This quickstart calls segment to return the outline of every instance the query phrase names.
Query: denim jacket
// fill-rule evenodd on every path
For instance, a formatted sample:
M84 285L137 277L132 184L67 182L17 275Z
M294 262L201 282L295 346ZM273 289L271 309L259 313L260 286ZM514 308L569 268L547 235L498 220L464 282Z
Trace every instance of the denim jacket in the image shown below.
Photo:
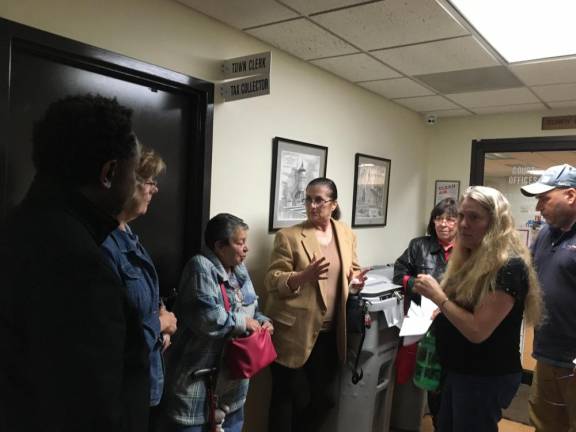
M224 344L228 338L240 335L246 332L245 320L247 316L255 319L261 323L270 320L259 311L256 293L244 264L236 266L230 278L217 257L209 252L204 255L196 255L187 263L181 278L175 310L178 320L178 330L174 336L172 346L167 352L167 378L166 393L163 405L168 416L177 423L185 425L201 425L207 423L206 412L206 390L205 381L192 375L195 370L210 368L219 368ZM225 371L218 372L216 391L219 397L220 402L229 406L232 412L243 407L248 389L249 379L234 380L227 379ZM231 307L230 311L226 311L220 287L221 282L225 286ZM237 283L242 295L235 295L232 284Z
M102 250L113 269L123 282L126 288L129 301L138 310L146 343L149 350L150 374L150 406L158 405L162 396L164 382L163 363L161 351L162 345L159 316L159 310L160 304L158 278L152 259L140 243L137 236L131 232L130 228L126 226L126 231L117 228L106 239L102 245Z

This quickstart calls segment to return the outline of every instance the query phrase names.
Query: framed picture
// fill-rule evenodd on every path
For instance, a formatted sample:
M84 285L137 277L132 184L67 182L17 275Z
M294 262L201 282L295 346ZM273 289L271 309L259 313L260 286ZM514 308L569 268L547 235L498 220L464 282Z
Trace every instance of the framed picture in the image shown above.
M447 198L451 198L458 202L458 198L459 200L460 181L454 180L435 180L435 198L434 203L435 205L442 200Z
M364 227L385 226L387 219L387 207L389 188L391 160L357 153L355 156L355 166L353 200L352 227Z
M328 148L316 145L283 138L275 137L273 141L273 151L269 222L269 232L296 224L306 219L306 214L304 201L306 185L312 180L318 177L325 177L326 172Z

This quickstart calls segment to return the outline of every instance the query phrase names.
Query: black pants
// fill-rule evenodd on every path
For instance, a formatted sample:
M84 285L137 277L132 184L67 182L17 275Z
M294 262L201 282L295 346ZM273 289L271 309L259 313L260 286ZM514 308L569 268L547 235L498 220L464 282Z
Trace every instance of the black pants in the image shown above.
M335 331L320 334L308 360L301 368L294 369L283 366L277 363L271 364L272 382L272 390L269 414L268 430L276 432L318 432L329 416L336 402L336 387L338 367L338 358Z

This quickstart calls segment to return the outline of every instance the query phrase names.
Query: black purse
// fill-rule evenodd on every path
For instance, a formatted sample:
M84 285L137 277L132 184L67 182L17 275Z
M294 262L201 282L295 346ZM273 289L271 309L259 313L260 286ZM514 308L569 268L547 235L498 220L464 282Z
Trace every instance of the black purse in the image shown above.
M370 325L369 317L367 317L368 311L368 302L359 294L350 294L347 299L346 310L347 329L349 333L357 334L361 335L356 354L352 371L352 383L356 384L363 378L363 372L362 368L359 368L359 360L365 338L366 330Z

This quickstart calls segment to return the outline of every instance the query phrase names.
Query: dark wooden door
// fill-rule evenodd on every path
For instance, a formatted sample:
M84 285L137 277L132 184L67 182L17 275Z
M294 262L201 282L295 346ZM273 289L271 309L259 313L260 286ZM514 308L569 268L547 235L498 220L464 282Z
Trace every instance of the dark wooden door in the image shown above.
M211 85L203 85L202 91L165 79L178 76L182 82L182 76L126 58L12 23L0 21L0 26L4 26L4 42L8 41L10 50L3 53L8 59L8 98L5 106L2 136L2 164L4 168L0 201L3 213L18 203L26 193L34 174L31 158L31 136L34 122L41 117L49 103L66 95L89 93L118 98L119 103L133 109L134 129L141 142L156 149L167 163L167 173L159 178L160 193L155 196L147 214L133 222L131 226L151 254L157 267L164 295L176 286L182 266L189 256L200 247L202 229L208 214L211 132L211 120L206 113L211 114Z

